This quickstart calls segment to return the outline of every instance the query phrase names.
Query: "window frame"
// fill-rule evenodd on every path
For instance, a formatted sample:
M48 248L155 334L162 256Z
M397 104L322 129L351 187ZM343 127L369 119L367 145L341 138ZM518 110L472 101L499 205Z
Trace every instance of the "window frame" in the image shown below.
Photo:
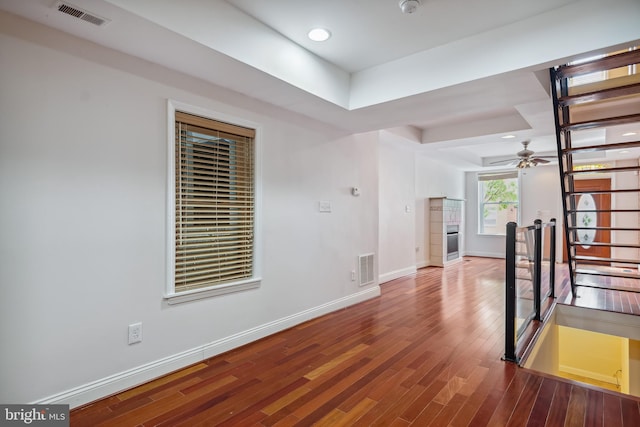
M259 141L261 133L261 125L250 121L169 99L167 103L167 181L166 206L167 212L166 237L166 282L164 298L170 305L237 292L258 288L261 283L261 246L262 232L261 209L262 203L261 170L262 151ZM176 172L175 152L176 148L175 126L176 112L177 111L256 130L256 135L253 141L254 147L254 212L253 216L254 228L253 239L252 276L248 278L231 282L201 288L182 291L176 291L175 285L176 241L175 229L176 225L176 186L175 182Z
M505 229L502 233L491 233L483 232L484 228L483 218L485 205L492 205L503 204L514 205L517 207L516 222L520 224L521 210L521 176L519 171L494 171L496 172L482 173L477 174L477 212L478 216L477 227L477 235L482 236L496 236L503 237L507 234ZM517 186L517 201L513 202L484 202L484 193L481 191L483 182L496 180L500 179L515 179ZM493 179L482 179L482 177L496 177Z

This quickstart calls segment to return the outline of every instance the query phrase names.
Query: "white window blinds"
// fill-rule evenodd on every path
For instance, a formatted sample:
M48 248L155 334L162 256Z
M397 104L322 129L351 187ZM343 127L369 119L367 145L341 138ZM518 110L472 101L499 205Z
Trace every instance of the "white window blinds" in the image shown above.
M254 130L212 120L176 111L175 116L176 196L175 211L175 293L228 283L251 277L253 270L254 208Z

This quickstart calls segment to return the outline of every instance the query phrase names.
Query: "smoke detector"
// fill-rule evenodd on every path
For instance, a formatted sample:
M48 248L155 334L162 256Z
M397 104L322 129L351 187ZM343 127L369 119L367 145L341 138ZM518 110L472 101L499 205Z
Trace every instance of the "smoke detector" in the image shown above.
M410 14L415 12L421 4L419 0L400 0L399 2L399 6L402 12L406 14Z

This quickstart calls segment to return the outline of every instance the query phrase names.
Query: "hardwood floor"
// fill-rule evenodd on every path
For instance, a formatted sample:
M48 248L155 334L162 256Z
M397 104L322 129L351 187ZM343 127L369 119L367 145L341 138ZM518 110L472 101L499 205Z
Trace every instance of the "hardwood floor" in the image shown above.
M500 360L504 350L504 260L466 258L464 262L445 268L424 268L414 275L383 284L381 297L330 314L197 364L141 386L72 411L71 426L289 426L293 425L348 426L640 426L639 399L532 372Z
M566 282L557 293L557 303L609 311L627 314L640 315L640 292L637 292L638 287L625 286L629 284L629 280L624 278L615 278L611 277L606 279L609 286L603 287L577 286L576 290L578 298L573 298L570 291L570 285ZM560 283L568 277L567 267L561 268L557 271L559 275L558 283ZM628 292L619 291L610 288L610 287L636 289ZM604 282L595 280L591 283L597 282L597 286L602 286ZM585 280L577 280L578 283L585 283Z

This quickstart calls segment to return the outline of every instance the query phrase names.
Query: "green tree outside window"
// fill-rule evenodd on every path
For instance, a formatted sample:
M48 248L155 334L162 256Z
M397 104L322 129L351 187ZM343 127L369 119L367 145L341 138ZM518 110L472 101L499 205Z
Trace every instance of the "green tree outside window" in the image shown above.
M497 203L499 210L505 210L514 203L518 203L517 184L516 179L502 179L498 180L485 181L484 185L484 203ZM488 211L485 205L484 214L485 218L488 215Z
M496 235L505 235L505 225L511 221L518 222L518 207L519 203L518 196L518 179L517 174L505 173L494 174L479 175L478 179L479 183L478 203L479 207L479 219L478 230L479 234Z

